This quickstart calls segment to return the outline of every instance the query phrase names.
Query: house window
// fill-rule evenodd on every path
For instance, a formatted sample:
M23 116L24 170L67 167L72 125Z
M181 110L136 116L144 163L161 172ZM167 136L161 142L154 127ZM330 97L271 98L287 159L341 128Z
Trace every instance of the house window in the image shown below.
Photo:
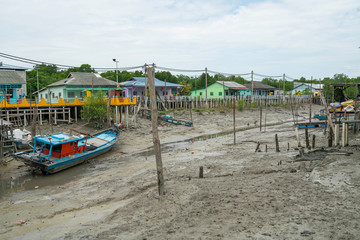
M137 95L137 91L135 91L133 93L135 97Z
M61 92L59 92L59 98L61 98Z
M68 92L68 98L74 98L75 96L75 92Z
M52 98L55 98L55 93L52 93Z
M212 92L210 92L210 96L213 96L215 94Z
M222 92L219 92L219 96L222 96Z
M46 100L48 97L48 95L46 93L45 96Z
M202 92L200 92L200 96L202 96Z
M40 98L43 98L43 96L44 95L40 94Z

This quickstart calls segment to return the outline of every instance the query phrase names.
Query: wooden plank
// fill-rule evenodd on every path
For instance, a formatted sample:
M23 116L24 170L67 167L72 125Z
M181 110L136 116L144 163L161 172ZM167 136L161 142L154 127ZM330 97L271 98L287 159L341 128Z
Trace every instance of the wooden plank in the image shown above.
M330 128L332 129L332 133L334 133L335 132L333 124L332 118L329 112L328 106L324 97L321 91L320 90L319 94L325 108L326 115L329 123Z

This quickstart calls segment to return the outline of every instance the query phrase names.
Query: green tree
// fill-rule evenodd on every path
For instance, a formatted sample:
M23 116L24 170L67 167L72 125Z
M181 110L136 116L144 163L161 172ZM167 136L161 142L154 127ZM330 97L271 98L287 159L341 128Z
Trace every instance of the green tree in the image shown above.
M180 93L183 96L189 96L191 93L191 84L185 81L181 81L178 83L185 86L181 88Z
M67 73L74 72L85 72L93 73L97 72L92 68L91 69L91 65L87 64L83 64L79 67L70 68L66 71Z
M105 98L105 95L101 90L94 95L90 95L85 102L81 111L81 118L88 121L95 120L100 124L107 116L107 102Z

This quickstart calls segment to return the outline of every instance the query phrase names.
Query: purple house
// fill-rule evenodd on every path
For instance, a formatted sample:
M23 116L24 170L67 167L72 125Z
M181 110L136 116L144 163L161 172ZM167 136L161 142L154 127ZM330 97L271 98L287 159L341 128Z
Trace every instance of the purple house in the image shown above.
M124 88L125 96L126 97L128 97L133 98L131 97L145 96L145 81L145 77L134 77L125 82L120 83L120 87ZM183 85L166 82L160 80L155 78L155 85L156 93L161 97L165 96L169 97L181 94L180 93L180 89L184 86ZM147 77L146 81L148 81Z

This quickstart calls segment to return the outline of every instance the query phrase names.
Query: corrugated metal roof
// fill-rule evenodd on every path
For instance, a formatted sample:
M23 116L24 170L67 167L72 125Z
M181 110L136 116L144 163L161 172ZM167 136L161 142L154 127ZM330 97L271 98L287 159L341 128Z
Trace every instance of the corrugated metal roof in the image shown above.
M253 81L253 88L256 89L271 89L269 90L277 89L275 87L265 84L262 83L257 81ZM247 82L249 83L245 83L244 85L249 88L251 89L252 88L251 83L252 82Z
M6 66L0 66L0 70L13 70L24 71L28 69L29 68L22 67L12 66L8 66L4 65Z
M145 87L145 77L134 77L125 82L120 83L120 86L125 87L130 86L141 87ZM165 87L165 82L155 78L155 87ZM171 83L170 82L166 82L166 87L183 87L183 85ZM147 80L148 82L148 79Z
M233 81L217 81L217 83L218 83L225 86L226 87L230 88L231 89L248 89L247 87L243 85Z
M25 80L15 71L7 70L1 70L0 73L0 84L26 84Z
M93 86L91 85L98 86L117 86L117 82L103 78L98 74L93 73L75 72L71 72L66 79L60 80L56 82L49 85L48 86L48 87L61 86L65 85L68 86Z

